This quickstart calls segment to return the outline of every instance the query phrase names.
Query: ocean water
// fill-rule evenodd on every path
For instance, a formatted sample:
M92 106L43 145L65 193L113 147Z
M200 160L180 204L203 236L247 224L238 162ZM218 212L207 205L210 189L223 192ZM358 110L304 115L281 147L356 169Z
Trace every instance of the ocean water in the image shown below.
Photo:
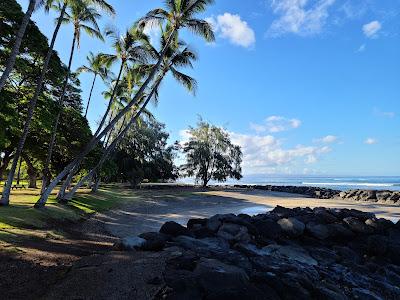
M314 186L340 190L361 189L384 190L400 190L400 176L351 176L347 177L341 176L332 176L328 177L316 176L283 176L279 177L265 175L267 176L245 176L241 181L229 181L228 184L239 184L262 185L282 185L305 186Z

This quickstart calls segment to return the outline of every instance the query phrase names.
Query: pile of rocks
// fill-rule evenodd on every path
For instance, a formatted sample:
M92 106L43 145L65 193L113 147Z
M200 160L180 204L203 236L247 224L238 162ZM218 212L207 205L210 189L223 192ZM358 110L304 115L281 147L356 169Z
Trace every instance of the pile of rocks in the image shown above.
M339 197L343 199L346 199L354 201L367 201L385 203L389 203L393 204L396 203L400 203L400 191L378 190L380 191L374 190L351 190L347 191L340 192Z
M330 189L317 187L301 186L286 186L264 185L235 185L235 187L240 188L250 188L269 191L282 192L288 193L299 194L309 196L314 198L323 199L330 199L338 196L341 191L337 190Z
M131 249L169 252L169 258L160 280L164 285L158 296L159 299L330 299L400 299L400 221L396 224L388 220L376 218L373 214L350 209L302 208L288 209L279 206L267 213L254 216L244 215L216 215L208 219L190 219L186 227L173 222L167 222L161 227L160 232L146 233L134 238L122 239L115 247L127 250Z

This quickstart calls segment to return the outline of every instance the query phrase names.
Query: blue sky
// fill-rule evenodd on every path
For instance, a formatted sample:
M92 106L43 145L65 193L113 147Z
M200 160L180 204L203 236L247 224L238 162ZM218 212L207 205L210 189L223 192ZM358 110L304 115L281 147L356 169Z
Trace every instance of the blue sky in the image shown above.
M163 85L159 107L150 108L158 119L166 124L172 140L181 140L187 138L185 131L189 125L194 125L200 115L208 121L225 127L231 134L233 141L241 145L244 153L243 167L245 174L390 175L400 175L400 0L219 0L203 15L215 26L217 37L215 44L208 44L185 32L182 36L198 53L200 58L191 74L199 81L199 90L194 98L170 78ZM113 24L124 30L148 10L163 5L160 0L110 0L117 10L117 15L113 20L104 15L100 25ZM74 60L74 69L83 64L88 51L99 52L110 52L109 44L82 36L81 46ZM104 87L99 81L94 91L93 106L88 114L93 129L106 105L100 94ZM56 48L63 60L67 62L72 36L71 27L63 27ZM48 37L52 34L54 15L36 11L33 18ZM86 101L92 77L82 74L83 99ZM28 1L19 1L25 8ZM158 33L148 30L155 38Z

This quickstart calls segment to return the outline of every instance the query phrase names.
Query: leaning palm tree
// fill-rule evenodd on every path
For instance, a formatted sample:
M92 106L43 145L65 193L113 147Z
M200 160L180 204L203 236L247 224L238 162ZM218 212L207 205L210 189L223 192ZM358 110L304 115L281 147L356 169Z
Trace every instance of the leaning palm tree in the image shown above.
M113 84L113 88L109 98L109 102L106 110L94 135L95 136L100 132L107 119L110 115L110 111L114 103L116 96L121 89L120 84L121 79L126 74L133 64L142 64L147 62L149 58L151 58L154 53L150 44L149 37L140 30L138 30L136 26L133 26L122 35L117 29L109 27L106 31L106 35L112 39L112 46L114 50L114 54L100 54L100 59L103 64L111 66L119 62L119 69L117 77ZM60 189L57 198L62 200L65 190L69 185L79 165L77 165L71 172Z
M0 93L3 88L10 74L14 67L17 56L18 56L21 44L31 17L34 10L46 3L44 0L30 0L26 13L25 13L16 36L15 40L10 56L7 61L5 70L4 70L0 79Z
M55 119L49 144L47 157L44 166L43 171L42 192L46 188L50 175L49 169L55 144L58 127L60 120L65 97L70 76L71 76L71 68L74 55L75 49L80 47L81 31L85 31L89 36L104 40L97 22L101 15L94 6L88 5L84 2L80 3L79 2L74 4L70 7L70 11L65 13L63 23L68 24L73 24L74 31L67 70L67 73L65 78L61 95L58 101L58 112Z
M20 48L26 29L28 25L33 12L44 5L47 11L53 4L56 0L30 0L26 13L25 13L18 31L16 37L10 56L7 61L5 70L4 70L0 79L0 93L3 88L10 74L14 67L16 59L19 53ZM95 2L100 6L106 10L110 12L114 13L114 9L107 3L103 0L97 0L93 2ZM69 1L78 1L76 0L64 0L62 6L67 5ZM82 0L80 1L86 1Z
M134 92L136 87L141 85L141 80L146 74L148 68L147 65L139 64L133 67L127 67L123 78L119 80L114 79L109 85L107 89L102 93L104 97L108 102L108 115L105 114L103 118L108 118L108 123L112 121L115 116L121 110L125 107L131 98ZM73 177L77 170L72 170L71 172L59 190L57 195L57 199L61 200L65 198L64 197L66 190L71 184ZM113 132L112 129L104 138L104 144L106 149ZM123 124L126 118L124 117ZM118 123L114 126L117 127Z
M144 102L134 106L135 110L128 123L122 131L125 121L122 124L117 134L110 145L106 145L106 149L97 165L85 176L79 181L69 193L65 194L62 200L65 202L71 200L79 188L96 173L99 173L105 161L124 137L124 136L129 129L137 120L145 109L150 100L154 99L157 103L158 99L158 91L161 84L168 72L171 72L172 76L191 93L195 94L197 87L197 83L195 79L181 72L179 69L187 67L193 68L193 62L197 60L197 56L184 42L179 42L169 47L163 59L161 69L153 85L149 94L145 98ZM162 47L166 43L165 36L162 35L161 43ZM99 182L97 181L94 185L94 191L96 191Z
M88 57L87 55L87 60L88 64L82 66L77 69L77 73L80 74L85 72L86 73L90 73L94 75L86 107L84 117L86 118L90 104L94 87L98 76L104 81L106 81L110 76L109 66L104 64L101 59L101 55L95 55L91 52L90 51Z
M113 28L108 28L106 31L106 35L112 39L114 52L113 54L101 54L100 56L103 63L111 66L119 62L119 70L113 92L110 98L109 104L97 130L95 136L100 132L110 111L112 105L122 76L125 71L126 74L133 64L141 63L142 64L146 63L151 56L149 37L135 26L133 26L122 35L121 35L117 29Z
M33 96L29 102L28 106L27 115L24 126L23 131L17 146L12 164L7 180L6 184L3 190L0 205L8 205L9 201L9 197L14 176L18 161L21 155L30 127L37 101L42 91L43 84L53 51L54 45L64 18L65 13L68 6L78 2L86 1L86 3L92 3L101 10L113 15L115 12L112 6L108 4L105 0L47 0L45 7L47 12L51 8L59 10L59 16L57 19L56 26L52 36L51 42L42 67L41 73L38 79L35 91ZM53 5L55 1L57 2L57 5Z
M115 125L132 107L142 96L145 91L153 80L160 69L163 59L168 48L177 39L179 31L183 28L187 28L194 33L199 35L209 42L215 41L215 38L212 27L207 21L196 18L196 15L205 11L208 5L212 4L215 0L168 0L166 3L167 9L158 9L150 11L146 16L139 20L138 25L143 29L148 24L154 26L158 26L166 23L167 42L162 50L157 62L154 66L144 82L129 104L98 134L91 139L83 150L58 174L40 197L39 202L45 202L58 183L82 162L85 157Z

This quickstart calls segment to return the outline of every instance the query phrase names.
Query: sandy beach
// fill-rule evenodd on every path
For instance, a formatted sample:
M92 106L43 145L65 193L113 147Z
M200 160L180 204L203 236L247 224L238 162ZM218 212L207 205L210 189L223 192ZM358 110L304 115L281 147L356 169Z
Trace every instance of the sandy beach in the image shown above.
M257 190L239 189L212 189L199 191L195 189L176 189L147 190L139 191L120 190L120 195L130 200L118 208L96 216L96 220L104 224L107 231L118 237L130 236L150 231L157 231L164 222L172 220L184 224L191 218L205 218L217 214L233 213L238 214L242 213L252 215L262 213L272 209L278 205L290 208L299 207L319 207L356 209L375 213L377 217L397 221L400 217L400 205L395 205L365 202L355 202L338 199L322 199L308 198L302 195Z

